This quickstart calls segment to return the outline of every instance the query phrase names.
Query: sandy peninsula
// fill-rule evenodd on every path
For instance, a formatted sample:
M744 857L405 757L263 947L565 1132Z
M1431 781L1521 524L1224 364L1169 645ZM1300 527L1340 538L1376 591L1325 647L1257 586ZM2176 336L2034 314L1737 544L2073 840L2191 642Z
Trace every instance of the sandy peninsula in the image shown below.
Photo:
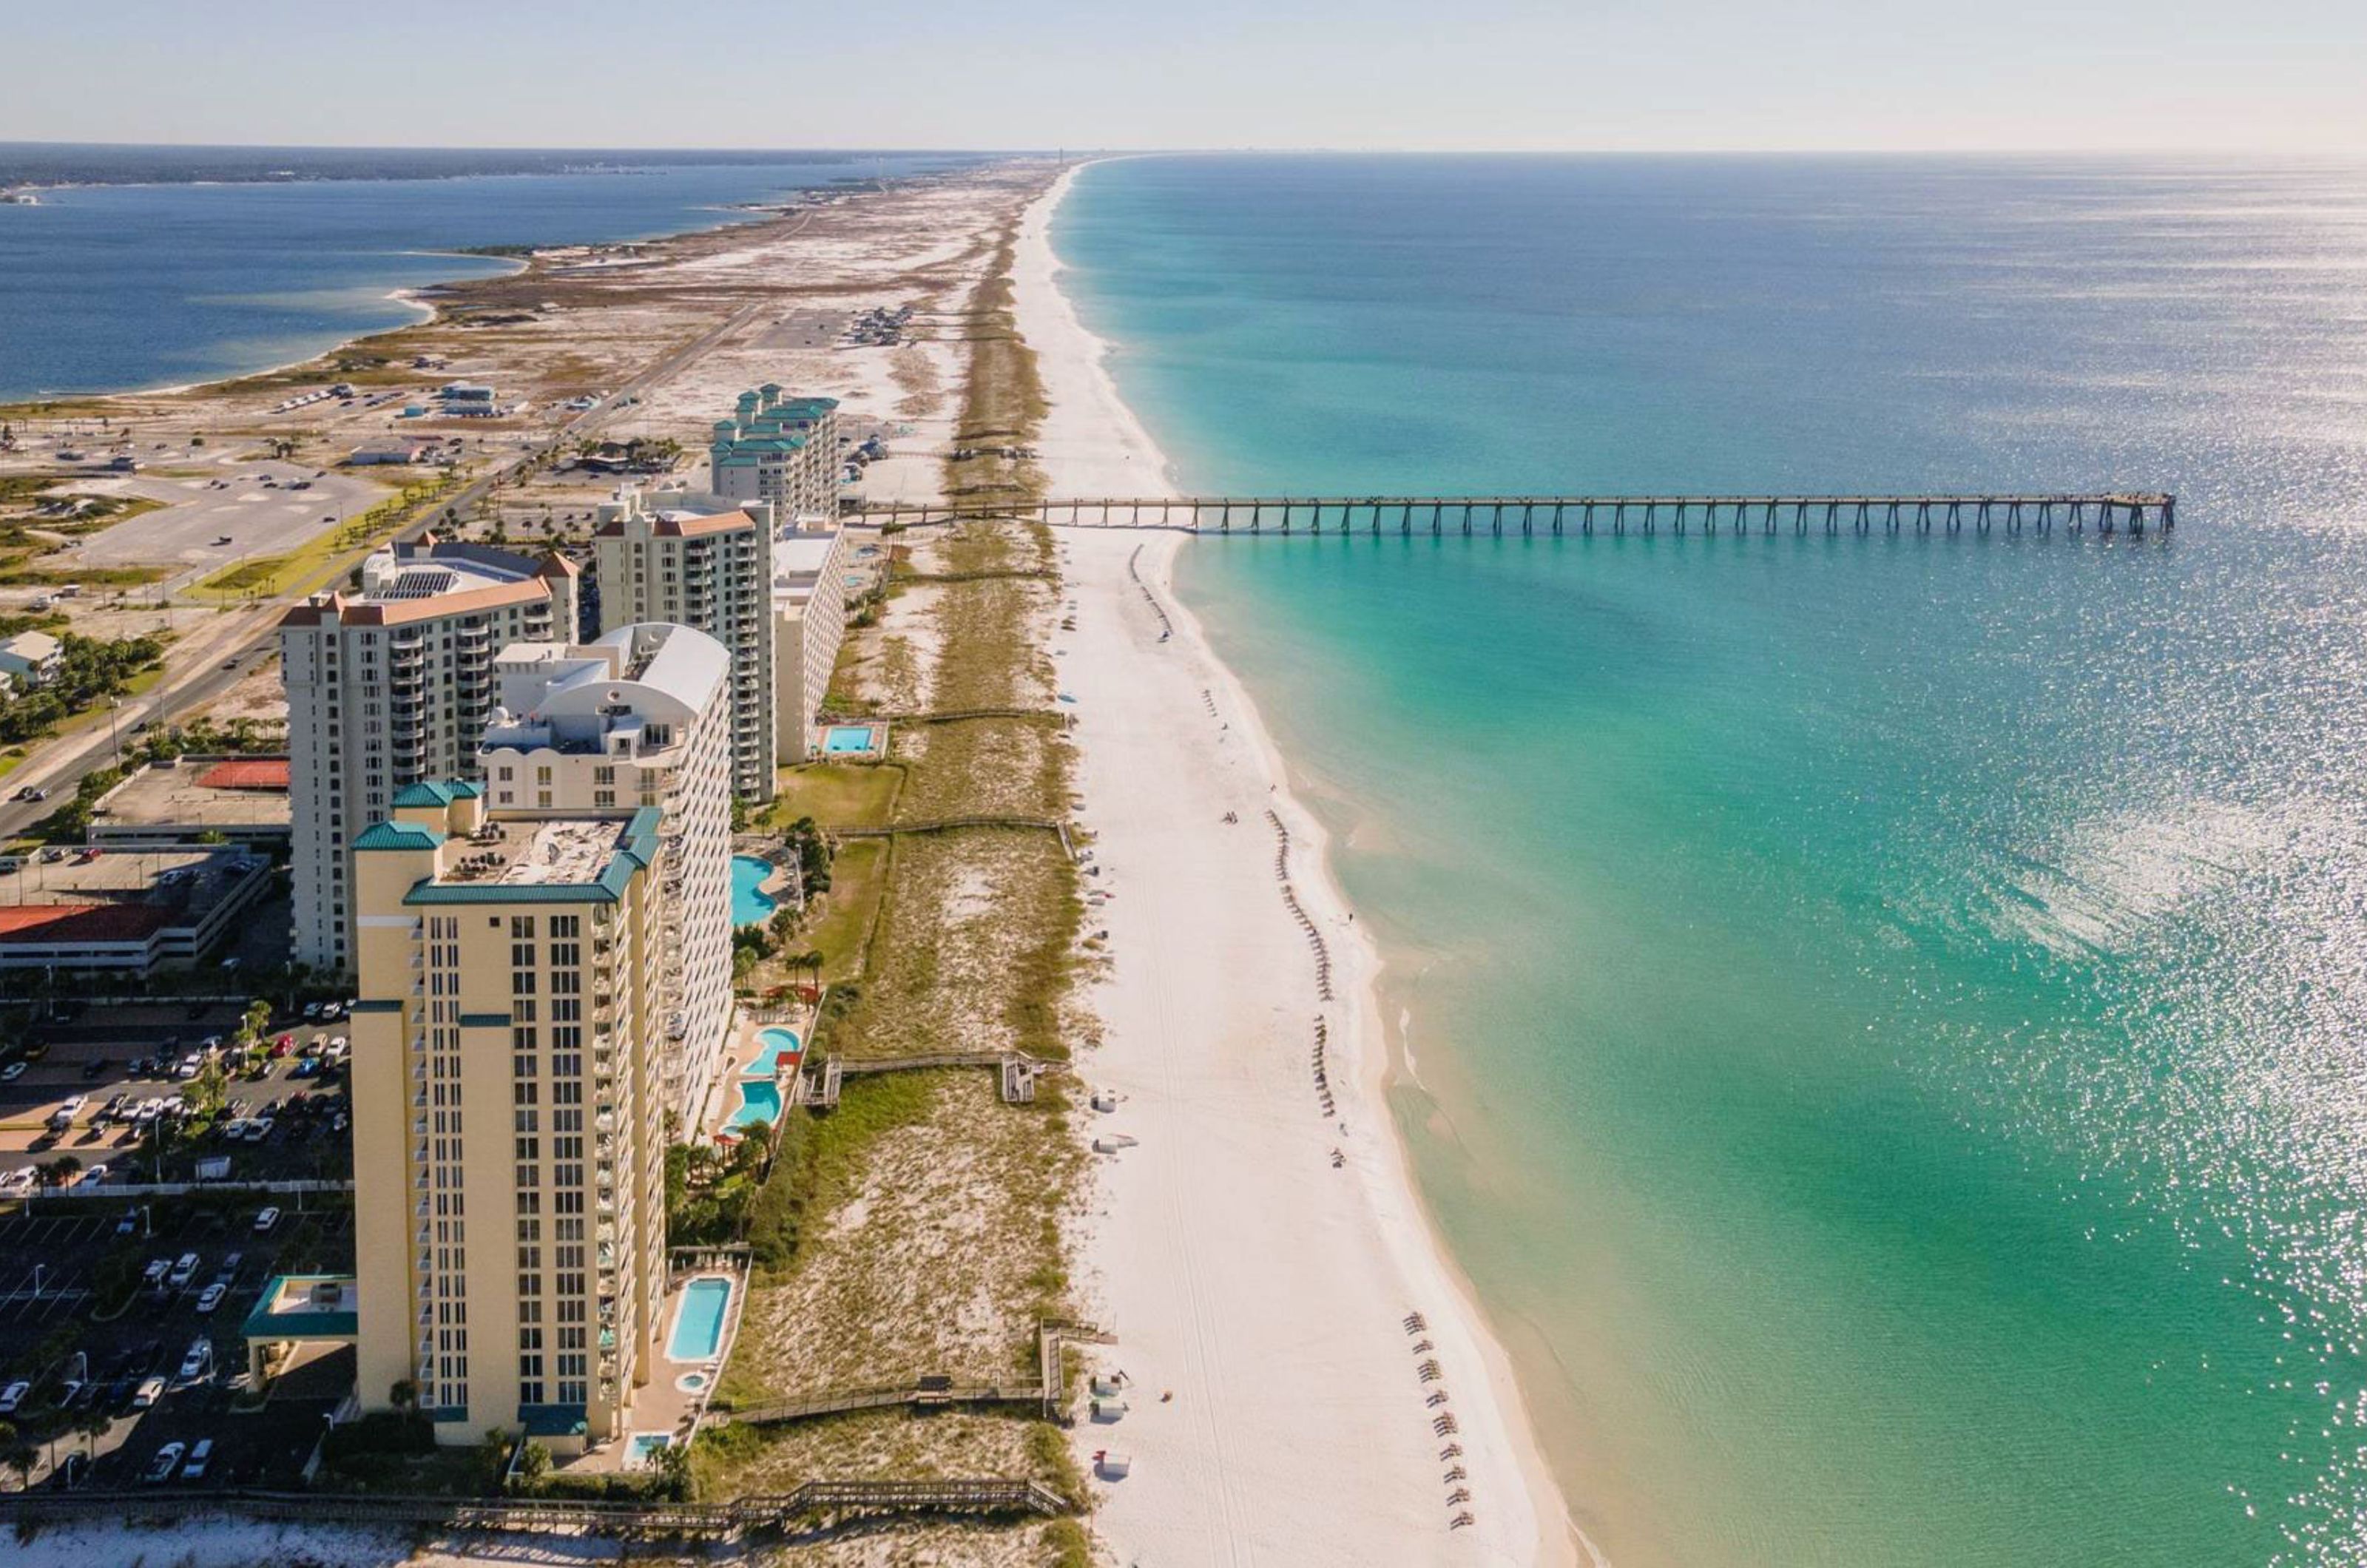
M1251 705L1168 582L1185 536L1137 529L1061 529L1065 581L1078 617L1058 660L1080 716L1084 820L1097 839L1092 927L1107 930L1116 962L1093 999L1107 1033L1088 1071L1116 1106L1093 1117L1093 1135L1137 1140L1102 1161L1083 1286L1120 1340L1114 1359L1134 1383L1123 1420L1078 1428L1080 1450L1126 1452L1130 1472L1100 1484L1095 1529L1126 1562L1569 1562L1577 1553L1562 1504L1535 1448L1506 1366L1427 1225L1379 1091L1388 1066L1374 987L1377 962L1325 867L1322 830L1289 793L1284 765ZM1118 397L1093 339L1059 290L1048 227L1072 171L1022 221L1014 273L1016 310L1051 400L1039 443L1053 494L1158 494L1171 483L1160 450ZM1328 959L1331 1000L1319 991L1319 954Z

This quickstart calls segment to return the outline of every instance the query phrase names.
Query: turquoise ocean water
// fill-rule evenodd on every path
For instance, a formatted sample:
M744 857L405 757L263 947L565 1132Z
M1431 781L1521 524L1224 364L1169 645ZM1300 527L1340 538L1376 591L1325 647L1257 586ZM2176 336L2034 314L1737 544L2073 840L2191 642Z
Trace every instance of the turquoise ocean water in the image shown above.
M1428 1201L1518 1363L1555 1470L1587 1531L1618 1564L2240 1564L2367 1562L2367 175L2355 169L1950 161L1203 158L1108 163L1085 172L1054 233L1082 316L1119 346L1112 369L1192 489L1277 491L2166 487L2181 496L2176 536L1233 540L1188 547L1180 587L1264 707L1386 951L1420 1079L1395 1097Z

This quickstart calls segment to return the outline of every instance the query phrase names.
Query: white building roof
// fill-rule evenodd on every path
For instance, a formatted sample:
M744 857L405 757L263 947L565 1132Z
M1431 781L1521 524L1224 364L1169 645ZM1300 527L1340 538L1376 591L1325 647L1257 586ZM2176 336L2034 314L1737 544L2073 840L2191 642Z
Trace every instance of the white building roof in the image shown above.
M484 733L482 750L583 749L606 750L608 738L640 730L651 722L685 728L712 705L728 701L731 656L716 638L692 628L657 622L618 627L590 644L520 643L504 648L494 660L501 708Z

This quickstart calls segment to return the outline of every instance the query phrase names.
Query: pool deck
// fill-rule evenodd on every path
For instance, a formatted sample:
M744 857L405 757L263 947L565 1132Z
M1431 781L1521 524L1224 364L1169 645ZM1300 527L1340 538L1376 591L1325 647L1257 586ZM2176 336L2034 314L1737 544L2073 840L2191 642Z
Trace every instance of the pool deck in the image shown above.
M714 1141L742 1103L736 1086L743 1070L767 1049L761 1036L766 1028L782 1027L795 1032L802 1043L810 1037L811 1010L799 1006L787 1018L756 1018L744 1006L737 1016L731 1037L726 1045L724 1058L697 1121L708 1141ZM782 1079L785 1102L787 1093L786 1079Z
M556 1459L553 1469L572 1473L606 1473L627 1470L630 1461L630 1437L635 1434L666 1432L686 1439L704 1413L713 1385L694 1394L675 1387L675 1380L694 1366L668 1359L664 1351L683 1300L683 1288L695 1280L719 1271L704 1269L683 1277L663 1299L654 1361L647 1370L650 1381L635 1390L626 1436L574 1456ZM733 1277L733 1294L725 1317L720 1348L713 1364L717 1377L735 1341L746 1293L744 1277Z

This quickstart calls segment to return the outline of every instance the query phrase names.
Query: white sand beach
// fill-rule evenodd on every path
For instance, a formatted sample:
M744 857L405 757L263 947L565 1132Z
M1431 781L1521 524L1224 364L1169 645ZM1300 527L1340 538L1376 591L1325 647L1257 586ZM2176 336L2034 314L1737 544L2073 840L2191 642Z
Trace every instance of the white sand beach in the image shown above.
M1282 762L1245 695L1168 587L1184 535L1075 527L1059 534L1078 630L1054 638L1064 691L1077 702L1085 825L1096 835L1088 930L1108 931L1115 967L1093 998L1108 1037L1083 1063L1088 1082L1118 1097L1115 1110L1090 1114L1092 1135L1138 1140L1103 1159L1081 1287L1119 1341L1106 1359L1133 1381L1122 1418L1078 1427L1079 1450L1127 1454L1130 1473L1096 1482L1095 1529L1123 1562L1411 1563L1574 1562L1576 1540L1530 1435L1502 1354L1487 1334L1422 1214L1380 1093L1387 1064L1373 986L1377 963L1324 866L1321 829L1288 794ZM1036 352L1052 406L1039 442L1054 494L1158 494L1167 481L1160 451L1121 400L1056 281L1048 220L1072 174L1031 209L1021 232L1014 283L1020 329ZM1319 998L1318 940L1331 964L1332 1001ZM1316 1080L1319 1017L1330 1107Z

